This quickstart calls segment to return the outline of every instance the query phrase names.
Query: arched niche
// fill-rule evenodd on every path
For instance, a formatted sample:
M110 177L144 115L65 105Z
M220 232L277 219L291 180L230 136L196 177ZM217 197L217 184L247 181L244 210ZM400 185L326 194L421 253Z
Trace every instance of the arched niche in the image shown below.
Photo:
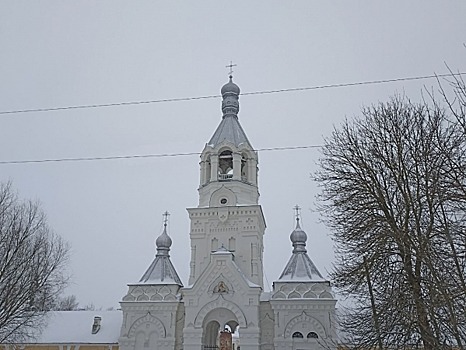
M209 206L211 207L230 206L235 206L237 203L237 197L235 193L231 190L227 188L222 186L222 187L212 193L210 200Z
M207 150L205 149L201 155L201 160L199 164L200 166L200 186L205 185L211 181L212 173L211 167L212 167L211 157L213 157L212 152L211 150Z
M247 327L247 321L245 316L241 309L235 304L222 298L221 298L209 303L202 308L198 313L195 319L194 326L199 328L203 326L210 321L215 320L221 324L225 324L232 320L236 321L240 327Z
M257 184L257 154L246 145L245 144L241 144L238 149L238 153L240 154L241 158L241 180L248 183Z
M211 252L213 252L217 251L219 246L218 239L215 237L214 236L211 240Z
M157 318L148 313L146 316L141 317L134 322L131 326L128 332L128 338L134 338L136 333L143 332L147 338L148 337L155 332L158 338L166 338L166 331L164 326L162 322Z
M323 326L319 321L314 318L309 316L303 312L302 314L291 319L287 324L285 328L284 334L285 338L289 338L296 332L300 332L304 334L308 334L311 331L316 333L319 337L321 336L326 337L326 332Z
M233 179L234 171L234 153L233 148L226 146L219 148L217 155L217 180L221 182L226 181L230 181Z
M234 291L233 285L231 283L228 278L227 278L222 274L221 274L210 284L208 290L209 294L226 294L233 293Z

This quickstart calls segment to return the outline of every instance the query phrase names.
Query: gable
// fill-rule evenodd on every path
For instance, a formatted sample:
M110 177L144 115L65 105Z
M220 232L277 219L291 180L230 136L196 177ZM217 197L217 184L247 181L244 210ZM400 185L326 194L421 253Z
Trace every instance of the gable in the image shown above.
M216 294L227 294L246 293L251 291L251 289L256 289L260 290L259 286L248 280L234 261L234 254L228 251L224 249L210 254L210 262L200 276L190 288L183 288L184 292L189 294L214 296Z

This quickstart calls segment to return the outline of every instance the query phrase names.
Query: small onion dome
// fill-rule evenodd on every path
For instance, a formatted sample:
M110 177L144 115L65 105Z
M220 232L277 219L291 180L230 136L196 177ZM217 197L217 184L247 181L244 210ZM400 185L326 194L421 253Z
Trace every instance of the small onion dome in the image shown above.
M156 243L155 241L158 250L169 250L172 244L172 239L168 236L166 228L166 224L164 227L163 233L156 239Z
M230 79L228 83L224 85L221 89L221 93L223 97L225 95L228 94L232 94L239 95L240 93L240 88L232 81L232 77L230 74Z
M307 235L301 228L299 224L299 218L296 218L297 222L296 227L290 236L290 239L292 243L294 248L293 252L307 252L305 246L306 248Z

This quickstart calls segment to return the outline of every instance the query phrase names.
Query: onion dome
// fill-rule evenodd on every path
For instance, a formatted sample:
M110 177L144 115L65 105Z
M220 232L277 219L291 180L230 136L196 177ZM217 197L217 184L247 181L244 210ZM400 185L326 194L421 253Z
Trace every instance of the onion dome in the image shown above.
M229 79L230 79L228 83L224 85L221 89L221 92L222 96L223 96L227 94L234 94L239 95L240 93L240 89L232 80L233 78L230 74Z
M296 219L296 227L290 235L290 239L294 248L292 254L279 279L280 282L301 282L324 281L324 279L317 268L308 255L306 248L307 235L301 228L299 222L299 216Z
M240 89L232 80L232 76L230 75L230 79L228 83L224 85L221 89L222 98L223 98L222 102L222 106L223 118L228 116L232 116L236 118L239 111L239 99Z
M239 111L239 100L240 88L232 82L232 76L230 76L230 81L222 87L221 91L223 99L222 100L222 111L223 113L222 120L215 132L208 143L211 147L215 147L220 144L226 142L230 143L238 147L242 144L247 144L252 150L252 147L246 135L239 122L237 115Z
M307 235L301 228L299 222L299 218L296 218L297 224L296 222L296 227L293 231L290 236L290 239L292 243L294 248L293 252L302 252L306 253L307 252L306 247Z
M168 255L168 253L172 244L172 239L168 236L166 227L167 225L165 222L164 227L164 229L161 235L155 241L157 249L157 255L163 254L164 255Z
M174 284L181 286L183 285L170 259L169 253L172 241L167 232L167 218L169 214L167 211L164 215L165 217L163 232L155 241L157 249L157 252L155 258L149 267L138 282L138 283L163 285Z

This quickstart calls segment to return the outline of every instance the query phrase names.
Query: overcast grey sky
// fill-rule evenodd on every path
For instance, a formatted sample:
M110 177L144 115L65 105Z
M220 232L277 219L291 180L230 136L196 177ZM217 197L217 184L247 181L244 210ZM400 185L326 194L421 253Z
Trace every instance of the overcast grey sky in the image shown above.
M455 71L466 71L466 1L461 1L213 1L35 1L1 0L0 8L0 111L213 95L217 96L229 73L225 67L231 60L238 65L234 70L234 80L244 92L315 86L446 73L445 62ZM189 220L185 208L197 206L198 156L29 164L0 164L0 181L11 180L22 197L40 200L52 227L72 245L70 269L74 279L66 293L76 295L82 306L93 302L98 307L116 307L127 289L126 283L137 282L155 255L154 239L161 233L163 211L170 211L170 233L173 239L172 261L186 285L189 266ZM221 120L220 98L202 100L90 109L0 115L0 161L125 155L200 152ZM357 116L362 106L386 100L395 93L404 93L414 100L419 100L424 86L435 89L436 81L425 80L240 97L240 121L254 148L318 145L346 117ZM298 203L302 208L303 228L308 233L308 253L324 275L331 269L333 250L329 234L314 211L317 188L310 178L319 154L317 149L259 152L259 182L262 204L268 226L265 238L265 271L268 285L278 278L291 253L290 233L294 224L292 207Z

